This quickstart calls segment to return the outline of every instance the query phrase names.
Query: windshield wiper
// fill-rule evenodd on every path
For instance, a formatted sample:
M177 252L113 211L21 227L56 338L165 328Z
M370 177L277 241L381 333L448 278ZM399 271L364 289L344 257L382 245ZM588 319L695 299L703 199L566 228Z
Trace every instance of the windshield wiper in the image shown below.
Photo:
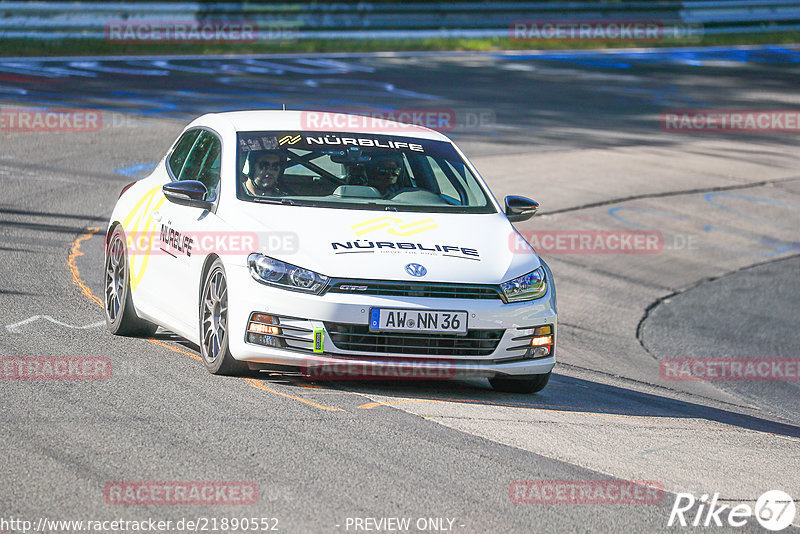
M252 199L254 202L261 203L275 204L297 206L297 202L287 198L264 198L256 197Z

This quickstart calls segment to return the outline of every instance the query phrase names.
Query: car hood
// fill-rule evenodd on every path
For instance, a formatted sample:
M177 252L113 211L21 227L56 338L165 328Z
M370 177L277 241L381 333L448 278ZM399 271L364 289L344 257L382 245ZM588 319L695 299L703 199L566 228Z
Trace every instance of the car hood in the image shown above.
M541 266L538 257L519 235L503 214L460 214L389 212L254 204L247 204L226 219L237 229L256 232L258 236L258 251L265 255L333 277L342 278L494 284L522 275ZM424 266L425 275L413 276L409 263ZM418 275L424 269L416 269Z

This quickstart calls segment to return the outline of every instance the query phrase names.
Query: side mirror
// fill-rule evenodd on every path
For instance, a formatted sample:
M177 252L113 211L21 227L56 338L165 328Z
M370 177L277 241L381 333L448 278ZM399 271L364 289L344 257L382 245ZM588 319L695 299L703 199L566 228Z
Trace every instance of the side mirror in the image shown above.
M181 205L206 209L211 209L214 203L205 200L207 193L207 188L202 182L193 180L171 182L163 185L162 192L169 201Z
M505 212L510 222L521 222L529 219L534 216L538 209L539 205L536 201L525 197L517 196L505 196Z

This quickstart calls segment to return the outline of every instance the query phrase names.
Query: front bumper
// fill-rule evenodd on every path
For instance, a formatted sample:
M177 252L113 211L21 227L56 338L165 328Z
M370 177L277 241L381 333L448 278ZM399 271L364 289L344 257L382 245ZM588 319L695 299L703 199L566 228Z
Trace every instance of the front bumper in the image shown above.
M547 294L534 301L506 304L498 299L478 299L387 296L341 293L326 293L320 296L290 291L263 285L252 279L248 269L242 266L228 267L229 301L229 344L232 355L238 360L262 364L297 367L308 370L308 376L339 378L372 378L388 377L416 379L509 376L544 374L551 371L555 363L554 353L557 342L557 318L555 288L550 272ZM432 346L423 347L423 343L407 343L414 335L394 334L385 347L373 347L381 350L349 350L343 347L365 347L363 343L347 343L347 339L362 339L368 329L370 309L375 307L402 308L413 310L467 310L469 334L463 338L431 339ZM247 342L247 324L253 312L278 316L283 336L280 348ZM532 359L524 338L530 338L536 327L553 325L554 344L548 356ZM360 333L347 338L343 331Z

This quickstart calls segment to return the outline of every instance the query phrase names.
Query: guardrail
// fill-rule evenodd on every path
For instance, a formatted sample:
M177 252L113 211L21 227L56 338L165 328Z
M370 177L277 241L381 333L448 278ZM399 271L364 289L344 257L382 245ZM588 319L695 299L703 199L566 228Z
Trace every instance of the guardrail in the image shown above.
M727 34L757 32L800 31L800 2L796 0L655 0L615 2L527 2L391 3L373 4L365 3L305 4L115 2L36 2L0 1L0 38L23 38L46 39L78 38L97 39L108 37L109 25L123 22L129 25L150 23L225 22L251 25L261 30L260 35L280 39L403 39L449 37L508 37L513 22L522 20L551 21L588 21L610 23L617 21L646 21L666 25L693 25L706 34Z

